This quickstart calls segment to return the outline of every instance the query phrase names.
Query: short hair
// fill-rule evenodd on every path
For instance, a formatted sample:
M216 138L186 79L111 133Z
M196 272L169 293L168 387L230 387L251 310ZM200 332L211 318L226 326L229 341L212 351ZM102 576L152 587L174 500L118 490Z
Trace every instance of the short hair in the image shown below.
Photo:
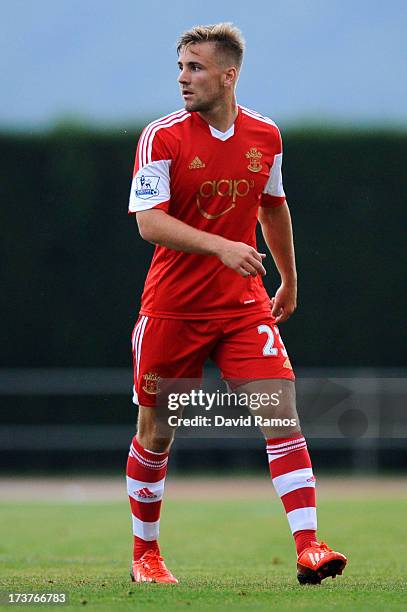
M177 54L179 55L181 49L190 45L205 42L214 42L221 53L227 56L228 60L235 62L237 69L240 69L242 63L245 46L245 42L242 34L240 30L230 22L221 23L209 25L198 25L183 33L179 38L177 42Z

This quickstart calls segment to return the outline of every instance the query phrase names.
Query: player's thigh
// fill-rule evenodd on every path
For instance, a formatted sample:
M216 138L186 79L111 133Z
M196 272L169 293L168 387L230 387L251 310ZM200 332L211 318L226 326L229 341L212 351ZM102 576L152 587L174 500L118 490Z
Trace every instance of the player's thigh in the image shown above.
M198 383L202 377L203 365L211 350L212 345L215 341L211 334L212 330L207 322L195 321L185 321L177 319L165 319L140 316L136 323L132 335L132 344L134 375L134 389L133 400L137 405L154 408L158 406L168 407L168 395L173 388L179 392L186 391Z
M229 320L225 326L225 332L221 342L217 346L213 358L221 370L223 378L227 380L229 386L232 391L243 392L253 395L253 403L260 403L256 401L256 396L262 396L262 402L256 413L266 418L284 419L284 423L281 428L269 427L262 430L268 437L277 437L287 435L299 430L298 417L296 407L294 373L278 327L270 313L259 313L237 320ZM287 426L287 420L297 424Z
M295 380L294 373L278 327L274 319L268 311L264 313L257 313L240 318L225 320L223 335L212 354L212 358L221 370L223 378L227 379L230 385L235 387L253 380L270 379L280 379Z

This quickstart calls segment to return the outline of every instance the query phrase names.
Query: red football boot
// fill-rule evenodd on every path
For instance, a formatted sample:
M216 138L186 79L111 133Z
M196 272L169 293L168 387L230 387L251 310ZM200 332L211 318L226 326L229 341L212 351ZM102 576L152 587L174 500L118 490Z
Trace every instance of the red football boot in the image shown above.
M178 583L178 581L166 567L163 559L160 555L157 550L147 550L139 560L132 562L132 567L130 573L131 578L133 582L143 582L166 583Z
M311 545L304 550L298 557L297 564L297 577L300 584L320 584L322 580L330 576L334 579L337 574L342 574L347 562L347 558L341 553L334 551L321 541L320 543L311 541Z

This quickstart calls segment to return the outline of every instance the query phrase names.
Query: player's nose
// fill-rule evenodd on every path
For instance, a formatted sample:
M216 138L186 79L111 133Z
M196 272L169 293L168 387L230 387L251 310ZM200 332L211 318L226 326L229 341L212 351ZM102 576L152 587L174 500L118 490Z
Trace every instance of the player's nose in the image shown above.
M187 74L185 70L181 70L178 77L178 82L181 84L187 84L188 82Z

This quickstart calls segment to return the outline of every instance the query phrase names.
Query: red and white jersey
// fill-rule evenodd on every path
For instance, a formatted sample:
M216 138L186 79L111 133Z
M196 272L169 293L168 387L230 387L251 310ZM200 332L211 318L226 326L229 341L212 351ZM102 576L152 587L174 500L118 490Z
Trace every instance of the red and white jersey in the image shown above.
M282 143L278 128L272 120L239 105L236 121L227 132L221 132L211 126L196 113L180 110L149 124L142 132L137 149L128 213L157 208L195 228L256 247L255 232L259 206L274 207L285 203L281 172L282 160ZM186 253L161 246L156 246L142 296L141 314L158 317L192 319L225 318L244 314L270 310L270 301L260 276L244 278L224 265L217 257Z

